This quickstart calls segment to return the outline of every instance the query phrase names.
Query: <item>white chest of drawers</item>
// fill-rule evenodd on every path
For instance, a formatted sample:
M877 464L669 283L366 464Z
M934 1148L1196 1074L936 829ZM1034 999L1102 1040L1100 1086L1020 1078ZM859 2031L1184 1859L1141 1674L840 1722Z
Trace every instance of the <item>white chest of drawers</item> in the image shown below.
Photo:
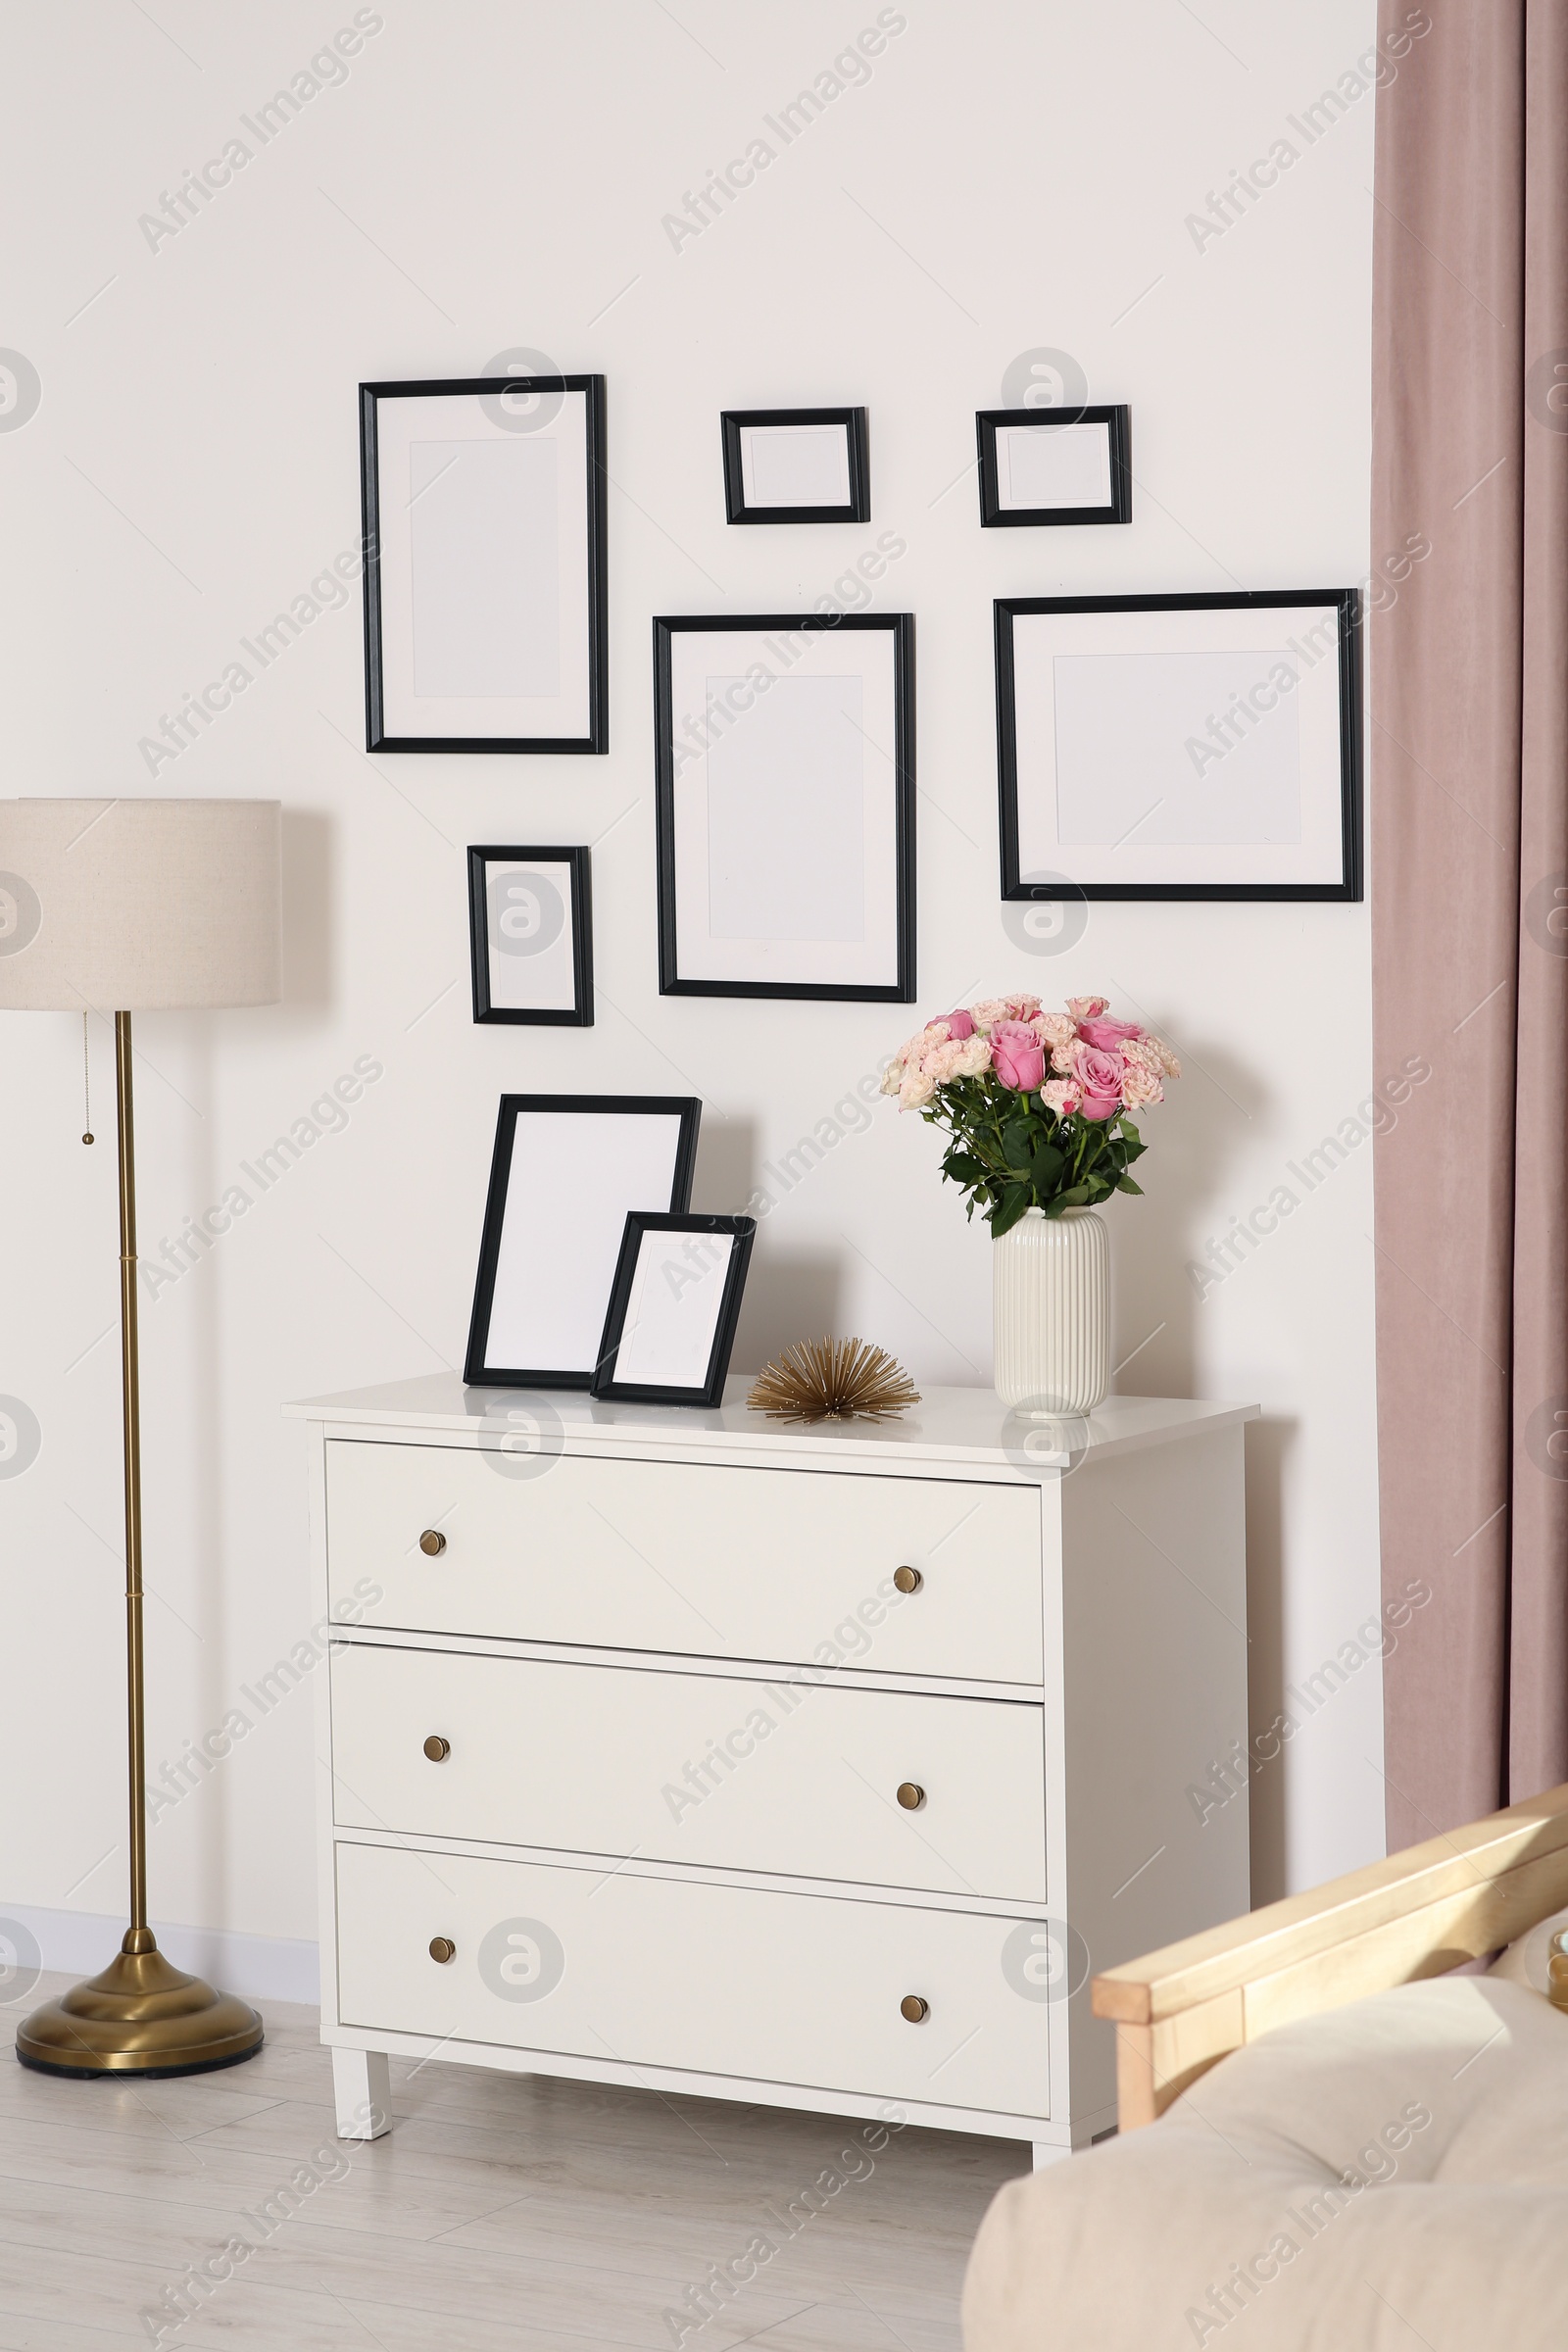
M745 1411L744 1383L711 1414L471 1390L444 1375L292 1406L309 1424L317 1605L338 1628L319 1701L322 2036L333 2049L343 2136L372 2136L389 2123L388 2052L902 2121L1030 2140L1040 2163L1084 2144L1114 2122L1113 2033L1089 2015L1087 1975L1248 1907L1247 1802L1200 1809L1187 1793L1247 1732L1242 1425L1253 1407L1112 1397L1088 1422L1031 1432L985 1391L937 1391L902 1422L784 1428Z

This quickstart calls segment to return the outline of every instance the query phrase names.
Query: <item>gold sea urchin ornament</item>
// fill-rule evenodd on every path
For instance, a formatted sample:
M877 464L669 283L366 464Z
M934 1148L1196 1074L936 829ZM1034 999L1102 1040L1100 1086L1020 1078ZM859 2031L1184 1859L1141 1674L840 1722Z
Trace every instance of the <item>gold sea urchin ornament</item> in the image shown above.
M747 1399L749 1407L782 1420L812 1422L831 1417L879 1419L897 1413L922 1400L899 1363L880 1348L856 1339L796 1343L763 1369Z

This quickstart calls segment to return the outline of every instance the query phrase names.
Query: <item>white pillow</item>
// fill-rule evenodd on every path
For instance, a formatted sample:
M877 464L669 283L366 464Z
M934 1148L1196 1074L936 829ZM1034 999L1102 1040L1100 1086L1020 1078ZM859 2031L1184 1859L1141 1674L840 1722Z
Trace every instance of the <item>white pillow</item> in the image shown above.
M1501 1952L1487 1974L1506 1978L1544 1996L1548 1994L1547 1970L1550 1940L1555 1934L1568 1928L1568 1907L1539 1923Z

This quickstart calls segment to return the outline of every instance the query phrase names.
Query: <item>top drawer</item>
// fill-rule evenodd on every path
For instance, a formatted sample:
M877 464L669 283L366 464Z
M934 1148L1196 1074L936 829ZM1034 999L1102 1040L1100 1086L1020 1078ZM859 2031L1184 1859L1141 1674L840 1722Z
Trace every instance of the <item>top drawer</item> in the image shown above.
M1039 1685L1043 1676L1040 1495L1036 1487L559 1456L518 1477L513 1457L440 1446L336 1440L327 1443L327 1554L331 1612L367 1626L877 1670ZM892 1581L901 1566L918 1573L918 1589L906 1596ZM425 1530L445 1539L434 1557L419 1548Z

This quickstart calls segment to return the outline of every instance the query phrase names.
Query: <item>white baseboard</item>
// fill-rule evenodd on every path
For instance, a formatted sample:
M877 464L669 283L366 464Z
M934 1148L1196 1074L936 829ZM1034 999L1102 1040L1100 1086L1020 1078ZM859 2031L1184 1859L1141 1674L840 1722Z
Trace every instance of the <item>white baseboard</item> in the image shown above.
M160 1947L175 1966L204 1978L220 1988L253 1999L272 1999L319 2006L318 1945L313 1941L185 1926L154 1920L152 1924ZM0 1941L9 1943L5 1924L12 1921L24 1930L38 1947L38 1966L81 1977L98 1973L118 1952L125 1928L125 1918L0 1902Z

